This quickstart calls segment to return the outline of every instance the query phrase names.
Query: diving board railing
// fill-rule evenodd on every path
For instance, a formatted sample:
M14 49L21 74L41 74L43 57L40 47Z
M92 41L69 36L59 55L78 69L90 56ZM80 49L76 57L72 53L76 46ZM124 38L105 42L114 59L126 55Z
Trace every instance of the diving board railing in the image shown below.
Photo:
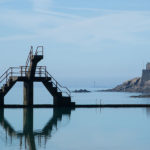
M37 66L36 69L35 73L35 77L44 77L45 79L49 77L51 78L52 85L57 88L58 91L63 93L67 94L67 96L71 97L71 92L68 88L61 85L47 70L46 66ZM11 67L7 70L4 73L0 78L0 86L2 86L2 85L7 83L9 79L11 79L13 77L26 77L26 73L30 71L27 71L29 67L30 66L21 66L19 67Z

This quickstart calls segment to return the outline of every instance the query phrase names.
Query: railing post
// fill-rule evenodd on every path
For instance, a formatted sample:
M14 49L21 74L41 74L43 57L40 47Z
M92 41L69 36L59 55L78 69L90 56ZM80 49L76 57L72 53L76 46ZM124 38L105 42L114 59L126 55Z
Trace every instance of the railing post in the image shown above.
M26 75L26 65L25 67L25 77Z
M22 76L22 65L21 67L21 78Z
M57 84L58 84L56 81L56 87L57 89Z
M30 55L34 54L33 53L33 46L31 46Z
M7 77L8 71L6 71L6 84L7 82Z
M11 76L12 78L13 71L11 66Z
M31 56L32 52L30 50L30 54L29 59L31 62L31 58L32 54Z
M39 77L41 77L41 65L39 68Z
M46 66L45 69L45 77L47 77L46 70Z

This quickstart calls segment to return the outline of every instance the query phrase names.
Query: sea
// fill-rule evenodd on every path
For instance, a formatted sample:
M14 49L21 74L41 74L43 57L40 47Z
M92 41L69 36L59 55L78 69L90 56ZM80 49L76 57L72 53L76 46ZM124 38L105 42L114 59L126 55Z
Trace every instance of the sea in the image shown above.
M0 109L0 150L71 150L140 150L149 150L150 146L150 108L78 108L74 109L52 108L14 109L7 108L3 109ZM140 93L109 92L96 92L104 88L84 88L92 92L86 93L72 93L72 100L78 104L150 104L150 98L132 98L129 96L136 95L140 95ZM34 91L34 104L52 104L53 100L51 96L45 88L41 84L36 84ZM23 104L23 92L22 83L14 87L8 94L5 98L5 104ZM70 88L72 91L78 88Z

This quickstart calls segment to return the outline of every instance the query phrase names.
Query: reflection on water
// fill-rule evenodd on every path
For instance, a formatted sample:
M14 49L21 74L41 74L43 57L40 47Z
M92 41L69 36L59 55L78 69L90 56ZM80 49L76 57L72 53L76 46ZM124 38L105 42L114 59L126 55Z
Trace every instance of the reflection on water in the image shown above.
M146 109L146 113L149 118L150 116L150 108L147 107Z
M53 114L52 116L45 126L40 130L34 130L33 127L33 119L34 121L33 114L33 109L31 108L29 109L24 109L23 112L23 131L15 131L15 130L12 126L5 118L4 113L4 109L0 109L0 125L5 129L6 133L6 139L5 141L7 145L7 143L8 135L10 138L12 143L12 139L15 138L19 139L20 141L20 149L24 148L23 147L23 145L25 149L34 150L36 150L37 145L35 144L41 145L42 140L44 140L44 144L46 145L47 139L50 137L52 137L52 133L54 129L58 129L57 128L58 121L62 121L63 116L67 116L70 118L71 113L71 109L67 108L68 109L58 108L54 108L53 110ZM35 138L39 139L38 140L38 142L35 142Z
M83 149L90 150L94 150L103 149L108 150L112 149L119 150L139 150L143 149L145 150L149 150L150 144L149 140L150 138L150 108L122 108L112 109L108 108L96 109L77 109L71 113L71 110L43 109L10 109L0 110L0 150L16 150L20 149L25 150L25 149L29 150L47 150L51 149L60 150L79 150ZM134 98L130 98L131 95L140 95L137 93L131 93L99 92L93 92L89 93L72 93L73 98L72 100L79 104L94 104L98 103L107 104L150 104L150 99L143 99L145 98L138 99ZM16 87L16 89L8 94L5 100L6 104L22 104L22 95L14 94L12 93L21 93L23 92L18 92L19 88ZM41 87L38 87L35 96L35 104L45 104L50 103L50 99L48 95L43 91ZM21 100L19 103L19 96ZM87 89L91 91L93 90ZM67 126L63 127L67 124Z
M72 149L79 150L84 149L89 150L93 149L94 150L103 149L107 150L111 149L120 150L134 150L132 149L140 150L144 148L144 150L148 150L150 146L149 140L150 138L150 132L149 128L150 124L150 118L145 116L150 115L150 108L114 108L110 109L106 108L98 109L76 109L76 112L69 109L58 109L0 109L0 150L26 150L47 150L51 149L60 150L68 150Z

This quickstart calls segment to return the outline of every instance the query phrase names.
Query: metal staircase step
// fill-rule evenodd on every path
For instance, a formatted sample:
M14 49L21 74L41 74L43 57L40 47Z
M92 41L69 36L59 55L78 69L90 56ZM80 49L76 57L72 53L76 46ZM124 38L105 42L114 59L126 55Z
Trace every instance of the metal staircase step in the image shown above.
M64 96L62 97L65 101L66 100L70 102L71 102L71 97Z
M7 87L11 86L12 82L13 81L8 81L6 85L7 85Z
M13 86L16 82L16 80L14 81L11 79L9 79L5 85L4 83L0 90L0 94L1 93L5 96Z
M6 88L7 86L7 84L3 84L3 87L1 88Z
M15 82L16 81L18 80L18 76L13 76L9 78L11 79L11 80Z
M57 92L57 95L62 97L62 92Z
M51 82L52 81L45 83L52 86L54 84Z

